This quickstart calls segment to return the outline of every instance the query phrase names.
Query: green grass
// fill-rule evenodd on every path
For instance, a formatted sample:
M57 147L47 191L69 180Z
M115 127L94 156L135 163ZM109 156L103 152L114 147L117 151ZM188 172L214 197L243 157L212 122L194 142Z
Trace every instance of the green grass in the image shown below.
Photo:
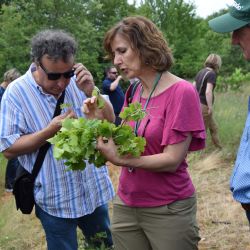
M248 97L247 93L250 93L250 85L245 84L241 92L216 93L215 99L214 110L214 116L218 126L218 131L219 137L223 146L224 157L229 160L234 160L236 155L241 136L244 126L246 118L247 112ZM206 152L210 152L215 149L211 141L209 132L208 131L207 140L207 145Z
M242 86L244 90L240 93L229 92L227 93L216 93L216 101L214 107L215 118L218 124L220 138L223 145L223 150L218 153L212 144L208 134L207 147L204 151L190 154L188 161L190 164L190 173L197 189L198 203L198 215L199 225L201 229L201 236L203 240L200 245L200 250L214 249L219 250L225 249L230 250L246 250L249 245L249 233L244 214L239 204L232 200L232 196L229 190L229 180L233 164L239 144L247 113L248 93L250 94L250 84ZM24 250L28 249L37 250L46 250L45 236L39 221L34 214L26 216L16 211L14 200L11 195L7 196L4 192L4 181L6 161L0 153L0 194L2 198L0 204L0 250ZM82 235L78 230L79 240L79 249L84 249ZM213 224L212 221L229 221L231 225ZM118 174L112 181L117 183Z

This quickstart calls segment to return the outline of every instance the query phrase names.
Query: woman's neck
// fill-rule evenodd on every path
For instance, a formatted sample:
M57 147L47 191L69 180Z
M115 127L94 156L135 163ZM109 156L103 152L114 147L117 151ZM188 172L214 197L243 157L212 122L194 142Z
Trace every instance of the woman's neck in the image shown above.
M149 72L145 73L142 77L139 78L141 82L143 89L143 93L144 91L143 95L147 96L152 91L153 87L154 84L157 77L158 72L154 71L155 72Z

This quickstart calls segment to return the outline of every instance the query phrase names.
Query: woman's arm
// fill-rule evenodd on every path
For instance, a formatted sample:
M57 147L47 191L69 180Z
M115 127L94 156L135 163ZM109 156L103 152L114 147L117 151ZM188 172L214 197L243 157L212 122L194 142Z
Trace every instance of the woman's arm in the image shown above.
M206 91L206 98L208 109L208 114L211 114L212 112L212 108L213 94L213 90L214 86L213 84L208 82L207 84Z
M145 169L156 172L175 172L178 167L185 158L186 157L191 140L192 138L190 133L187 137L183 142L177 144L169 145L165 147L163 153L153 155L136 157L126 156L122 157L118 156L116 147L112 139L104 140L101 138L98 139L97 147L106 158L109 161L116 165L126 167L140 168Z

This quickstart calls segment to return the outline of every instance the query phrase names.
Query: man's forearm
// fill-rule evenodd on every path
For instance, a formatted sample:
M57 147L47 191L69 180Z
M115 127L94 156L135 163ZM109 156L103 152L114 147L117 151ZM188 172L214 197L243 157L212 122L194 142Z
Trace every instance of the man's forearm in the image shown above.
M37 150L43 145L46 143L46 140L52 137L51 133L49 133L49 131L45 129L42 130L35 133L21 136L11 147L3 151L3 155L8 159L14 158L20 155L27 154L33 152Z

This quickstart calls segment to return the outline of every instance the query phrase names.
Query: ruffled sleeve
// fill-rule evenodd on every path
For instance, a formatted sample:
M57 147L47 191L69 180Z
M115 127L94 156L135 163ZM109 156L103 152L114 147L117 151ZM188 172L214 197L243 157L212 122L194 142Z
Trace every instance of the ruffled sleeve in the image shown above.
M161 145L164 146L171 144L176 144L181 142L185 140L188 134L191 133L192 139L189 147L189 151L194 151L202 149L205 147L205 139L206 137L204 124L201 111L199 98L196 90L190 83L183 81L182 84L178 84L178 86L172 89L173 93L172 93L168 107L166 110L166 118L164 126L164 131Z

